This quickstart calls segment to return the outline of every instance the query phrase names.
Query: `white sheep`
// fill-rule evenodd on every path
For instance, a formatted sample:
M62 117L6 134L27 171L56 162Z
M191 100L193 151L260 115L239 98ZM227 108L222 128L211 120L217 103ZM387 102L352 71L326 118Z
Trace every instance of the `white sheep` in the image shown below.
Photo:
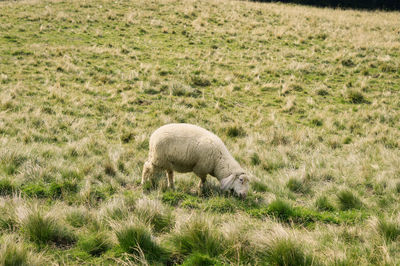
M201 179L199 183L200 192L203 187L208 173L220 180L222 191L233 191L241 197L246 197L248 190L248 186L249 180L246 173L236 160L231 155L220 138L205 129L195 125L181 123L183 124L168 124L159 128L151 135L149 145L149 156L143 167L142 180L142 184L153 177L156 171L166 170L168 179L168 186L174 189L173 178L173 171L182 173L193 172Z

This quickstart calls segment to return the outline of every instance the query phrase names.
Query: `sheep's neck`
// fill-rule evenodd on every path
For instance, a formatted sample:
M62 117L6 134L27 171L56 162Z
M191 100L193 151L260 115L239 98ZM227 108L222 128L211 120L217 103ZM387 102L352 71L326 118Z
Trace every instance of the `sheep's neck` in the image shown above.
M220 180L227 177L233 173L239 172L243 171L239 164L230 154L226 154L226 155L221 156L220 161L219 159L214 170L215 177Z

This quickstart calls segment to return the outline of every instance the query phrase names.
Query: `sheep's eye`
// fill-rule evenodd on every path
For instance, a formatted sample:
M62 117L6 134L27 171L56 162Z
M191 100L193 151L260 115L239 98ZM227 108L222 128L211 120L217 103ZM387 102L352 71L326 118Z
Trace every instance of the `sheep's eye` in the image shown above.
M244 180L241 176L239 179L239 180L243 185Z

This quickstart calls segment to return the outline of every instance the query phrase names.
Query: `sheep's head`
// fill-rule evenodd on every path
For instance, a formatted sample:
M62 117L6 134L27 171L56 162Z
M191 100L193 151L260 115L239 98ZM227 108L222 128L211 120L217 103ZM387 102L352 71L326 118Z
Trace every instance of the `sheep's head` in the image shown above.
M230 190L236 193L239 197L244 198L248 195L247 194L249 186L249 180L246 174L241 172L242 173L235 173L221 180L221 189L224 191L228 191Z

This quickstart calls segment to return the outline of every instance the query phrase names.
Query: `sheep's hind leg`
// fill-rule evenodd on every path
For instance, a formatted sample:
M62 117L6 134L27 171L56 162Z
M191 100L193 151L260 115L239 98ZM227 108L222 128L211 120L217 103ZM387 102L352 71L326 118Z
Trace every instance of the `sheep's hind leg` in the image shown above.
M174 189L174 185L173 172L172 170L167 170L168 183L168 187L171 189Z

